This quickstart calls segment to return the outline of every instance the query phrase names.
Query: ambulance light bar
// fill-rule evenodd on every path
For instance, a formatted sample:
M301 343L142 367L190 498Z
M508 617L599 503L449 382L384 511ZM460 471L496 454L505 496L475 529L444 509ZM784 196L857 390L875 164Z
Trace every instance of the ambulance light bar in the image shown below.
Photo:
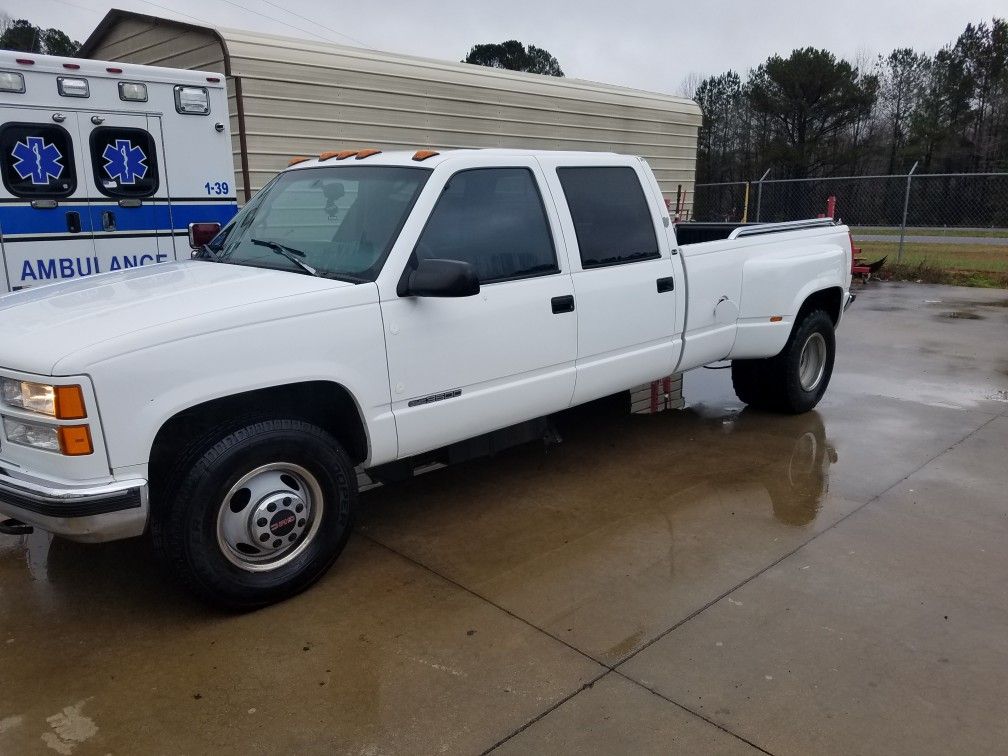
M25 93L25 83L23 74L14 72L0 71L0 92L21 93Z
M185 114L197 114L204 115L210 112L209 94L207 88L190 86L177 85L174 87L176 107L177 112Z
M85 98L89 97L89 85L87 79L71 77L57 77L58 92L61 96L70 97Z
M147 88L145 83L120 81L118 84L119 96L122 101L146 102L148 99Z

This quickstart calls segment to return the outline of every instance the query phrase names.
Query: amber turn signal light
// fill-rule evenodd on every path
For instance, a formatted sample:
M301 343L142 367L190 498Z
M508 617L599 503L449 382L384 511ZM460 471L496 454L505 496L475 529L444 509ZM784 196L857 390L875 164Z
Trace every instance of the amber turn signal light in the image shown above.
M71 426L60 426L58 433L61 452L67 456L83 456L93 453L93 446L90 431L88 425L75 425Z
M58 419L69 420L82 419L87 417L82 390L79 385L55 386L55 415Z

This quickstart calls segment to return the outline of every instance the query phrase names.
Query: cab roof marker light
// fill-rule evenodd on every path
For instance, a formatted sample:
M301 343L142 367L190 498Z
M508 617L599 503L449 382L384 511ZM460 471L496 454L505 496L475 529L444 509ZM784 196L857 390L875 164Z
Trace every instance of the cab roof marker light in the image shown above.
M25 82L23 74L15 72L8 72L0 71L0 92L16 93L18 94L25 93Z
M75 63L62 63L63 67L70 70L80 70L80 65Z
M374 155L380 154L382 150L374 149L367 149L359 151L356 154L355 160L361 160Z
M34 65L35 61L31 59L23 58L17 58L16 61L18 64L27 65Z
M108 73L119 74L123 73L123 69L116 67L107 67L106 70Z
M207 82L214 83L218 83L222 80L218 77L206 77Z
M89 97L89 84L87 79L72 77L57 77L57 87L60 95L66 97L85 98Z
M431 150L419 150L414 153L412 159L415 161L422 161L438 155L439 152Z
M288 167L290 167L309 160L312 158L305 156L297 156L291 158L288 162Z
M319 157L320 163L334 158L338 160L342 160L357 153L353 150L343 150L341 151L326 151L321 153Z

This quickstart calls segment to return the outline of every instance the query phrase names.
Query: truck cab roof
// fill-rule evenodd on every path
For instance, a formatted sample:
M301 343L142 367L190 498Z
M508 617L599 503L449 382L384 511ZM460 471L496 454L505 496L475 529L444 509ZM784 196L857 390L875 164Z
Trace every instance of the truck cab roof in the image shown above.
M454 149L440 151L419 148L415 150L373 151L366 149L327 153L314 157L293 157L287 170L296 170L321 166L348 164L374 164L390 166L421 166L431 168L456 158L477 156L489 159L501 157L549 157L553 159L567 159L588 164L609 163L627 164L640 159L634 156L617 154L612 152L574 151L498 148Z

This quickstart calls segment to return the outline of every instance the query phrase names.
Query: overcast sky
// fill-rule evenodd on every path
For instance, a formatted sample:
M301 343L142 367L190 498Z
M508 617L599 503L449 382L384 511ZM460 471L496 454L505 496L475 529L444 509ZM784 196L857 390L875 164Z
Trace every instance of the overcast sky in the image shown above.
M554 0L440 0L189 0L116 0L114 7L198 23L249 29L311 39L323 38L333 41L441 59L461 60L474 43L516 39L543 47L555 55L568 76L676 94L684 78L692 72L707 75L733 69L744 72L775 53L786 54L796 47L817 46L852 59L865 53L886 53L896 47L911 46L930 53L956 37L967 23L1008 15L1006 0L761 0ZM0 0L0 9L9 16L26 17L36 25L58 27L82 42L113 4L96 0Z

